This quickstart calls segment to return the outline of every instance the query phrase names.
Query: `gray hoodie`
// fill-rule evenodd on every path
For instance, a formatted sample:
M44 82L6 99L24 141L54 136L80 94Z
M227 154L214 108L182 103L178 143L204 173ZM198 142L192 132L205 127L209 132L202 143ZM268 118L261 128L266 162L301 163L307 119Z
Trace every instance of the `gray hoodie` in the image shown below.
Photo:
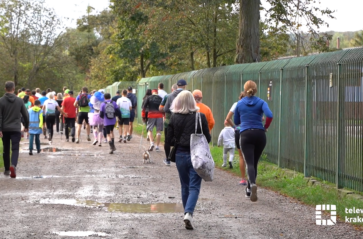
M0 131L5 132L20 132L21 130L21 116L23 117L24 127L28 129L29 123L29 119L28 112L25 107L24 103L22 99L17 97L15 94L9 93L5 93L3 97L1 98L0 99Z

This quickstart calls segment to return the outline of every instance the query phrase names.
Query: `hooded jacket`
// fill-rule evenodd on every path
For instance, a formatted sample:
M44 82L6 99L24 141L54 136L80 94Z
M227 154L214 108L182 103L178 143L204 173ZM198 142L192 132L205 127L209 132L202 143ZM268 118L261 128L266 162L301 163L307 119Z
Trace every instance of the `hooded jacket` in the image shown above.
M40 107L36 106L35 106L28 110L29 116L29 133L32 134L40 134L42 133L43 121L43 112Z
M259 129L264 130L268 128L272 120L273 115L266 102L263 100L255 96L245 97L239 101L238 101L234 116L234 121L236 125L240 125L240 132L250 129ZM261 120L264 113L266 116L266 122L264 127Z
M3 97L0 100L0 131L5 132L21 132L21 117L23 117L24 127L28 129L29 123L29 119L28 112L26 108L22 99L11 93L5 93Z

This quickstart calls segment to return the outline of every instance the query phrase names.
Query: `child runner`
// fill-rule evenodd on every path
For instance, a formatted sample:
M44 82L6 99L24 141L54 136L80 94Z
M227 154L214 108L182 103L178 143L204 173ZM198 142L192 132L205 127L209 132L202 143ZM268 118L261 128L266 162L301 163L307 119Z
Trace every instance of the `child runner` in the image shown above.
M33 155L32 151L33 149L33 143L35 137L35 142L37 150L37 153L40 153L40 134L42 133L43 123L43 112L41 108L41 103L39 100L35 100L34 105L35 106L28 110L29 116L29 131L30 135L29 144L29 155Z
M122 97L117 100L117 104L120 109L121 113L121 118L119 118L119 130L120 138L119 142L121 142L123 138L124 143L126 143L129 133L130 112L132 109L132 105L131 101L127 98L127 90L123 90L122 93ZM121 136L124 135L124 137Z
M234 130L228 122L226 122L224 123L225 127L221 132L218 139L218 144L217 142L218 148L223 143L224 148L223 157L223 162L222 167L226 167L227 163L227 155L229 152L229 165L231 170L233 168L232 164L234 156L235 148L235 134Z
M115 122L116 124L116 116L120 118L120 112L118 107L116 103L112 101L111 100L111 95L108 93L104 94L105 102L101 104L100 117L104 119L104 126L106 130L108 140L110 147L110 154L114 154L112 153L117 150L116 149L114 142L114 133L113 133Z

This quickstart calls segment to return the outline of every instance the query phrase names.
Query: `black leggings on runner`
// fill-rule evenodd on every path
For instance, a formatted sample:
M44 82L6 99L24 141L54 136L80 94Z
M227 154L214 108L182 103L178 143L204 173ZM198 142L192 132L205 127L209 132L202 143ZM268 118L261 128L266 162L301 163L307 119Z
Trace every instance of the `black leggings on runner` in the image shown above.
M46 124L48 132L49 141L52 141L53 135L53 131L54 133L53 129L55 122L55 120L56 116L54 115L47 115L46 118Z
M253 129L249 130L246 130L240 133L240 145L243 156L247 166L248 176L249 180L248 181L248 188L250 188L250 184L255 184L257 176L257 168L258 162L266 144L266 138L265 131L257 129Z

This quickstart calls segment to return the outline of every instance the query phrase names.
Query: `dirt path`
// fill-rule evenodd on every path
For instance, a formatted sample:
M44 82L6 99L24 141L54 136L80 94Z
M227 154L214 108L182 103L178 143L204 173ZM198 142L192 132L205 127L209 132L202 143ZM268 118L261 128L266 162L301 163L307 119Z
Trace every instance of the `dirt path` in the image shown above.
M262 189L258 190L259 200L256 204L244 198L244 188L237 185L238 178L220 170L216 170L214 183L203 182L194 220L195 231L188 231L184 229L179 180L175 164L168 168L162 162L164 152L152 152L152 164L143 164L141 159L140 138L136 136L128 143L117 144L117 150L114 155L108 155L108 144L101 147L93 146L83 138L81 144L67 143L56 134L53 146L67 151L29 156L25 150L22 154L18 167L18 179L10 179L1 174L0 179L0 221L0 238L59 238L63 235L75 236L80 235L95 237L104 236L110 238L282 238L363 238L362 232L355 231L353 227L342 222L334 226L315 226L315 209L294 202L273 192ZM21 147L26 149L29 145L23 140Z

